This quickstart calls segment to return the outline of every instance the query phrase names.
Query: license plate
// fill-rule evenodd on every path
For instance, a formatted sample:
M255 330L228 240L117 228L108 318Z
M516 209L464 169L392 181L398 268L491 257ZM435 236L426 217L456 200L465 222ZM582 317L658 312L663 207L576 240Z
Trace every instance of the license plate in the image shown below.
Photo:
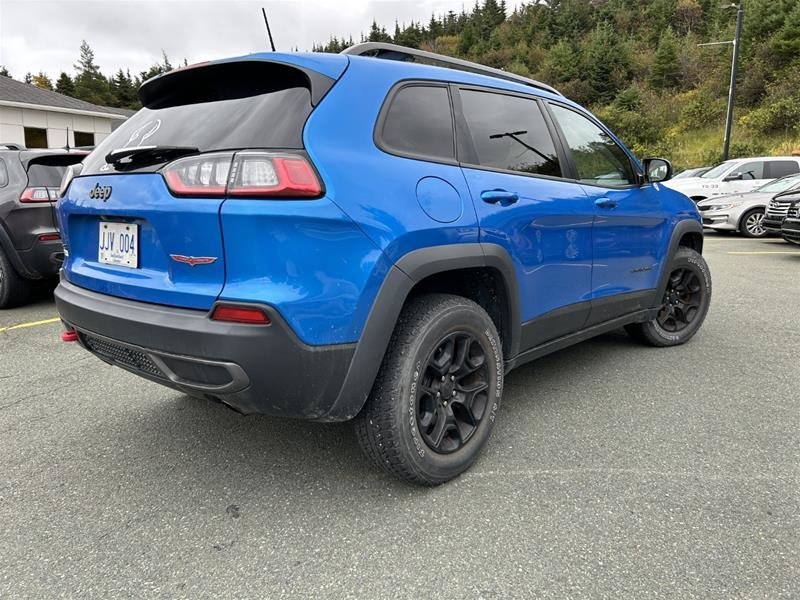
M138 268L138 224L106 222L99 222L98 259L100 263L134 268Z

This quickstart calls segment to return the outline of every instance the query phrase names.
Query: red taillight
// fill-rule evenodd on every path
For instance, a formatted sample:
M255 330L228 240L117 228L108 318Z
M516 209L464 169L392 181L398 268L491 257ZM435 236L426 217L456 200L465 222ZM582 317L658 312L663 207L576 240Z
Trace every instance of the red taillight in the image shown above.
M220 304L216 306L212 312L211 319L217 321L221 321L250 324L269 325L271 322L266 313L258 307L252 307Z
M237 174L228 191L230 196L249 197L318 197L321 193L321 186L315 172L306 158L299 155L273 155L260 153L241 153L237 155Z
M163 173L169 188L175 195L206 196L225 196L233 156L230 152L223 154L208 154L189 157L175 161L164 168Z
M20 202L27 203L33 203L54 201L58 199L58 190L44 187L29 187L24 189L20 197Z
M247 151L249 152L206 154L183 158L175 161L164 168L163 173L168 186L172 193L179 196L194 196L219 197L223 196L257 198L313 198L322 195L322 186L312 166L306 157L296 154Z
M39 235L38 238L39 241L52 241L59 240L61 239L59 234L54 233L52 234L47 234Z

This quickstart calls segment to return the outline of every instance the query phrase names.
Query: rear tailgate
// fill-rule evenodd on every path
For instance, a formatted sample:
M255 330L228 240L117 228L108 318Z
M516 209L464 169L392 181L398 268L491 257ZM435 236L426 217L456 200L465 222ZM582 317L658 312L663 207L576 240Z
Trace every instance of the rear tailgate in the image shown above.
M65 277L76 285L106 294L153 303L197 309L210 309L225 284L224 250L219 213L225 197L219 195L219 186L224 190L227 181L213 165L207 169L199 167L187 175L195 179L193 190L209 185L209 193L171 193L161 169L173 159L131 157L110 164L106 158L111 151L143 149L148 146L179 147L190 156L252 148L290 150L303 148L303 127L316 102L336 79L309 69L303 55L268 55L270 60L253 59L218 62L173 72L146 83L140 92L145 107L106 138L84 162L84 170L72 182L58 208L68 255L65 264ZM325 69L340 76L347 64L346 58L332 56ZM122 240L124 248L119 261L114 253ZM298 62L298 67L283 63L283 59ZM213 189L217 177L222 178Z
M161 175L157 173L77 177L72 183L67 197L60 206L63 237L68 251L65 267L67 279L79 286L110 295L162 304L202 309L209 308L224 284L224 264L218 214L222 199L173 198L170 194ZM131 243L136 245L136 264L131 266L112 265L100 262L100 245L119 244L119 239L111 239L108 226L120 223L130 227ZM197 267L176 261L173 256L207 257L211 262ZM112 191L106 200L91 197L96 185Z

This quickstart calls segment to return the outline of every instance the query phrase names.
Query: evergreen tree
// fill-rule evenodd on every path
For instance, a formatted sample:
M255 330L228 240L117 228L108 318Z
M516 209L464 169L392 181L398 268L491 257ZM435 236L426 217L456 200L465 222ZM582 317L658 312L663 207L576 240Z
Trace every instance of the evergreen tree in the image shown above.
M575 48L567 40L561 40L551 48L543 65L541 71L543 79L549 83L554 84L564 83L572 80L578 77L579 73L579 57Z
M56 82L55 87L55 91L65 95L74 97L75 93L74 83L70 77L66 72L61 72Z
M591 89L591 101L607 102L613 98L623 82L628 78L630 68L628 58L609 22L605 21L598 25L590 35L586 46L584 66L585 77Z
M655 89L660 89L674 88L679 84L680 66L678 62L678 49L676 37L669 27L662 34L656 51L654 55L648 78L648 84Z
M378 27L377 22L373 20L367 40L370 42L391 42L392 40L391 36L387 33L384 27Z
M27 84L32 84L33 82L33 77L31 72L27 72L24 77L23 81Z
M80 46L80 53L78 61L74 66L77 72L74 81L74 87L75 97L99 105L110 105L113 101L109 89L108 81L102 74L98 66L94 61L94 53L85 39Z
M0 75L11 78L11 74L5 65L0 65Z

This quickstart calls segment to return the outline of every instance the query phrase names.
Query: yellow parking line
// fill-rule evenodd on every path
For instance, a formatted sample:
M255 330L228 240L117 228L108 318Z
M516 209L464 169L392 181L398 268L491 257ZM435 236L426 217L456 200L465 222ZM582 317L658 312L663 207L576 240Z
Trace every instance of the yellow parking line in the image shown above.
M763 254L796 255L800 256L800 252L794 251L736 251L732 252L727 252L727 254L732 255L758 255Z
M31 327L48 324L59 322L61 320L58 316L53 318L37 321L23 323L7 327L0 328L0 333L7 331L18 329Z

